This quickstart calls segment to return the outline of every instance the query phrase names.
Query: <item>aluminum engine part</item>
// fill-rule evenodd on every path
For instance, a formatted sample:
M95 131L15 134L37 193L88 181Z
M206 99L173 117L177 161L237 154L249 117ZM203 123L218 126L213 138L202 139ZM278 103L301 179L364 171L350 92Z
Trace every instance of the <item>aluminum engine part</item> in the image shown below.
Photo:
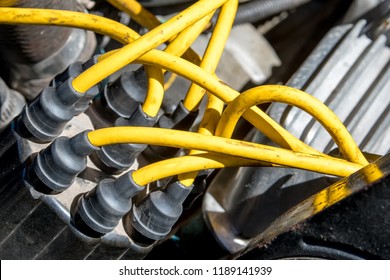
M374 27L363 20L356 23L337 26L331 30L290 80L287 85L306 91L322 101L334 111L346 126L363 151L381 155L388 153L388 145L390 138L390 99L388 93L390 89L390 53L387 37L383 34L375 38L369 38L364 32L371 32ZM278 217L300 202L334 182L337 178L322 176L318 174L288 168L269 171L269 168L237 168L222 171L217 175L207 191L203 205L204 215L219 242L231 253L237 252L245 248L250 240L260 234ZM269 115L296 136L318 150L329 153L335 146L331 138L323 128L307 114L283 104L273 104L268 111ZM247 137L254 142L270 144L268 140L260 133L253 131Z

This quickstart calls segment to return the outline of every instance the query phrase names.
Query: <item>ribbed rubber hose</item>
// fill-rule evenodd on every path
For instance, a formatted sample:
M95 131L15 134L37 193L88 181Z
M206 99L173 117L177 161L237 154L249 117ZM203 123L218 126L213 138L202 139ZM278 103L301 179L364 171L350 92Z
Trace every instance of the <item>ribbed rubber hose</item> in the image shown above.
M234 24L236 25L246 23L251 23L259 21L267 18L271 16L279 13L283 11L295 8L311 0L254 0L243 4L239 6Z
M7 61L25 63L35 63L41 61L53 54L62 47L68 38L72 30L69 28L45 26L11 25L0 25L0 53ZM68 10L77 11L77 4L75 0L18 0L14 1L0 0L0 6L6 6L30 8L36 8Z

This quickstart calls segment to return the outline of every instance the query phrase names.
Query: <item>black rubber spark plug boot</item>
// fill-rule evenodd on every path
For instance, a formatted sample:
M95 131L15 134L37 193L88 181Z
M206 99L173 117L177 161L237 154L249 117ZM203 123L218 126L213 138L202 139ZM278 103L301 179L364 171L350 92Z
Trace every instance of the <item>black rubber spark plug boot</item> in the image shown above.
M68 122L75 116L85 111L89 106L92 100L99 92L98 85L93 86L85 93L80 93L75 90L72 85L72 80L96 62L96 58L94 57L85 63L77 62L70 64L68 68L58 75L51 81L50 86L44 89L31 104L25 107L21 114L14 121L11 125L20 136L37 143L46 143L50 142L59 136Z
M99 182L97 186L89 192L76 196L71 207L71 222L79 231L88 236L96 238L100 237L114 229L125 214L129 212L132 206L132 197L145 188L137 184L132 178L132 171L124 174L115 180L113 179L105 179Z
M188 131L192 126L196 119L198 115L198 111L192 112L185 108L183 102L180 102L173 113L170 115L164 115L160 117L156 125L157 127ZM176 156L181 149L176 148L159 146L148 145L142 154L147 161L151 163L155 162Z
M19 135L24 138L37 143L46 143L50 142L59 136L68 122L75 116L75 108L74 104L82 98L83 94L76 91L72 85L72 77L56 87L47 87L30 105L26 106L20 115L14 120L16 124L11 124Z
M51 81L50 86L57 87L71 78L74 79L90 67L97 63L97 56L95 56L90 59L84 63L80 62L75 62L69 65L68 68L58 75ZM74 105L75 111L75 115L78 115L82 113L87 110L90 105L95 97L99 94L100 88L100 83L91 88L86 92L83 95Z
M175 181L167 186L164 191L156 191L152 192L143 200L139 204L134 206L131 212L124 217L123 221L125 230L131 239L135 242L142 245L147 245L151 244L157 240L160 240L170 233L172 227L179 218L183 211L183 202L191 191L193 186L187 187L183 185L178 181Z
M25 178L28 183L36 190L45 194L57 194L62 192L71 186L78 174L84 170L87 164L87 158L90 153L98 149L90 143L87 135L88 131L85 131L71 138L63 137L59 137L45 149L43 150L35 156L31 164L26 167Z
M98 98L95 99L91 107L87 112L92 121L95 128L100 128L113 126L117 118L129 118L137 108L139 103L141 103L145 100L147 88L148 87L147 78L144 68L143 67L135 71L122 73L116 80L106 85L100 93Z
M99 150L93 153L92 153L90 157L94 164L103 171L109 174L116 174L121 172L129 168L134 162L141 152L145 149L147 145L143 144L117 144L111 145L104 146ZM139 105L135 112L127 119L123 118L118 118L115 122L115 126L136 126L151 127L155 124L157 117L151 117L146 114L143 110L141 105Z

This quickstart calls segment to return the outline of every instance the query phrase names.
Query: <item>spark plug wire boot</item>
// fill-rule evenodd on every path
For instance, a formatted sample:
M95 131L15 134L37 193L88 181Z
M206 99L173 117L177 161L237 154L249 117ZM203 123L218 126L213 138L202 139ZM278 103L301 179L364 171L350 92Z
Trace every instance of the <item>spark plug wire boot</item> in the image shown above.
M90 143L87 135L88 131L85 131L71 138L63 137L58 138L49 146L36 155L31 164L26 167L26 181L36 190L45 194L57 194L62 192L71 186L78 174L84 170L87 164L87 156L93 151L98 149Z
M71 78L75 78L79 75L97 62L97 57L95 56L90 59L84 63L79 61L73 63L68 66L66 70L59 74L51 81L50 86L57 87ZM74 105L75 109L75 115L79 115L88 109L93 99L99 94L101 82L91 88L86 92L84 94Z
M90 191L75 197L71 206L71 222L79 231L88 236L93 237L100 237L114 229L125 214L129 212L132 206L132 197L145 188L137 184L132 178L132 171L124 174L120 177L116 179L103 179L95 188Z
M189 131L196 119L198 115L198 111L193 112L186 109L182 101L181 101L171 115L164 115L160 117L156 125L158 127L162 128L166 128L178 130ZM148 145L142 154L145 159L151 163L155 162L176 156L181 149L176 148L159 146Z
M131 167L131 166L139 155L146 147L148 145L142 144L117 144L115 145L110 145L104 146L99 150L93 153L92 153L90 157L94 164L103 171L109 174L117 174ZM115 122L115 126L135 126L152 127L156 123L157 117L151 117L146 114L143 110L141 105L139 105L132 115L128 118L118 118Z
M46 87L43 91L30 105L26 106L22 112L15 121L15 129L19 135L26 139L30 140L37 143L46 143L50 142L59 136L68 122L75 116L75 108L74 104L82 98L83 94L76 91L72 85L72 77L56 87Z
M123 221L125 230L131 239L138 244L147 245L151 244L157 240L161 240L170 232L172 227L179 218L183 211L183 207L182 205L188 195L191 191L193 186L187 187L180 183L180 181L175 181L167 186L164 191L156 191L152 192L143 200L139 204L134 206L131 212L124 217Z
M114 81L106 85L100 93L99 98L95 99L91 107L87 112L92 121L95 128L97 129L114 125L117 118L129 118L137 108L138 104L143 102L145 100L147 88L148 86L146 74L143 67L135 71L123 73Z

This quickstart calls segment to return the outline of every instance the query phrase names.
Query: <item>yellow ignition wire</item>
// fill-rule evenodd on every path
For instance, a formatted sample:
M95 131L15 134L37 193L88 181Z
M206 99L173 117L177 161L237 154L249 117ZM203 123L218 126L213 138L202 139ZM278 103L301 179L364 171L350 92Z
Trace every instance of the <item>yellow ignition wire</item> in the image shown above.
M58 10L42 9L14 8L0 8L0 24L19 24L42 25L49 25L70 27L90 30L103 35L106 35L124 44L130 43L139 38L140 35L126 26L115 21L102 17L78 12ZM162 102L164 92L162 84L164 83L163 75L161 69L149 66L144 67L149 81L148 92L143 108L146 114L153 117L157 114Z
M211 19L215 12L214 11L197 22L185 29L176 36L169 44L164 50L165 52L179 56L185 52L193 43L198 37L205 29L210 22ZM199 65L201 61L199 55L195 53L196 57L196 61L194 58L190 59L184 56L182 57L195 64Z
M0 3L0 7L4 6L5 7L9 7L14 5L17 1L18 0L1 0Z
M164 50L164 52L171 54L175 56L182 56L195 40L204 29L204 28L209 22L214 12L206 16L197 22L180 32ZM105 53L99 56L98 61L103 60L120 50L116 49ZM200 58L196 53L196 59L188 60L196 65L200 65ZM146 54L148 60L150 56L150 52L152 52L152 56L157 55L156 50L152 50ZM137 32L136 39L141 37ZM134 38L131 42L135 40Z
M210 153L205 153L203 152L195 155L173 158L154 163L141 168L133 172L132 177L138 185L144 186L154 181L182 173L183 175L197 173L201 170L212 169L219 169L228 167L249 166L268 166L270 165L259 161L234 157L229 157L225 155ZM180 182L182 183L186 181L185 180ZM191 186L192 184L184 186Z
M134 0L108 0L109 3L118 9L128 14L133 19L142 26L147 28L147 29L151 30L155 28L162 23L156 18L156 16L143 7L140 3ZM183 57L193 63L198 65L200 63L200 59L198 55L193 50L188 48L183 54Z
M320 101L309 94L297 89L285 86L273 85L266 86L260 86L249 90L243 93L229 104L223 113L216 131L216 136L226 137L230 138L234 130L236 124L243 113L250 107L260 104L274 102L282 102L299 108L311 115L322 124L332 137L345 157L352 162L367 166L368 162L343 124L333 112Z
M143 108L144 112L153 117L156 116L161 106L165 90L166 90L172 85L176 78L178 74L173 73L167 82L161 88L164 78L162 70L159 70L159 73L154 73L156 68L149 69L150 66L146 66L146 73L148 77L148 91L145 100L143 104ZM189 48L199 35L203 31L205 27L209 22L215 12L213 12L209 15L208 15L191 26L179 33L176 37L167 47L164 51L172 54L180 56L189 49ZM196 53L193 53L197 56L192 55L192 63L199 64L200 60Z
M189 26L206 16L219 7L228 0L213 0L215 1L200 0L185 10L141 37L130 44L128 44L105 59L100 61L85 71L73 80L72 84L75 90L79 92L85 92L90 88L95 85L108 76L120 69L129 64L149 51L160 45Z
M48 25L69 27L90 30L99 34L106 35L123 44L129 43L135 40L139 37L139 34L121 23L99 16L77 12L61 10L43 9L15 8L10 8L0 7L0 24L7 24L14 25L18 24L31 25Z
M166 91L171 88L171 87L174 83L176 80L178 76L177 74L173 73L171 73L168 79L164 84L164 90Z
M142 6L139 2L132 0L107 0L110 4L119 10L120 10L128 14L134 20L139 24L144 27L145 27L150 30L153 29L161 24L159 20L155 17L155 15L150 12Z
M147 76L148 82L148 87L146 97L142 105L142 109L148 116L153 117L157 116L163 101L164 93L164 76L162 70L158 68L149 66L145 66L145 71Z
M117 22L104 18L92 15L74 12L36 9L8 8L0 8L0 23L11 24L41 24L73 27L91 30L97 33L108 35L123 43L128 43L140 37L137 33ZM228 147L221 150L227 149L224 153L236 156L245 156L259 160L268 158L270 162L274 162L278 164L302 168L309 161L315 161L314 165L309 165L309 170L313 170L318 167L323 172L340 176L346 176L360 168L360 165L355 165L339 160L326 158L316 155L311 155L296 153L280 149L277 151L283 154L292 156L293 159L286 158L282 160L277 160L281 155L271 150L279 148L263 147L265 155L257 155L259 147L252 143L242 142L235 140L222 139L211 137L219 140L214 145L209 146L207 142L202 145L198 145L196 141L192 147L185 143L177 144L171 144L171 146L182 148L188 148L220 152L221 145L225 140ZM216 79L202 70L189 63L184 60L168 54L162 57L163 52L154 50L142 57L139 61L164 68L188 78L200 85L205 87L208 91L222 98L225 102L229 102L239 94L228 87L223 85ZM273 127L272 124L267 123L271 137L274 131L276 133L273 138L277 139L281 146L291 146L298 150L316 151L304 145L300 144L298 139L290 140L291 135L278 131L278 128ZM117 143L136 142L130 135L136 135L141 130L149 128L125 128L109 128L117 131L116 136L112 138L112 134L108 139L100 139L100 144L107 142ZM259 113L256 109L246 113L248 119L262 127L254 118L262 117L262 112ZM97 144L100 136L101 131L96 131L89 134L91 142ZM157 141L152 141L146 144L158 145ZM229 150L240 145L239 151ZM179 135L174 135L172 142L178 139ZM156 131L149 131L151 136L156 135ZM143 143L144 136L142 136L138 143ZM190 139L197 139L192 134ZM199 135L195 134L199 137L208 137ZM211 85L206 82L211 80ZM118 134L123 135L118 138ZM191 133L189 132L179 132L182 133ZM223 93L226 89L227 93ZM341 164L342 168L338 168Z
M230 33L231 29L233 25L238 6L238 0L228 0L222 7L218 19L211 37L201 62L200 67L210 73L214 74L219 62L223 52L225 45ZM205 92L203 88L195 84L191 84L191 85L183 102L185 108L191 111L196 111L203 96Z
M131 29L117 22L98 16L77 12L57 10L41 9L9 8L0 8L0 23L7 24L21 24L44 25L65 26L90 30L100 34L107 35L120 42L126 44L138 39L140 35ZM240 94L226 85L202 69L185 60L170 54L156 50L152 50L137 60L140 63L159 67L165 69L182 76L194 82L222 100L226 103L228 103ZM281 147L288 148L297 151L312 153L319 153L290 134L257 107L244 113L244 117L267 136ZM103 59L105 55L101 55L99 59Z
M176 57L170 54L156 50L152 50L140 58L136 62L144 64L157 66L170 71L192 81L200 86L226 103L232 101L235 97L239 96L239 93L222 82L206 71L179 57ZM322 154L304 143L292 135L271 118L265 113L257 107L252 107L242 115L253 125L273 141L280 146L287 149L314 154Z
M232 27L238 6L238 0L228 0L222 7L215 27L206 49L200 65L201 68L213 74L215 71L222 55L224 48ZM208 105L198 132L202 134L213 135L218 120L223 109L223 102L214 96L209 96ZM198 106L203 97L205 90L197 85L192 83L183 102L184 107L190 111L194 111L198 109ZM196 172L192 172L179 175L178 178L183 185L187 186L191 186L195 179L198 173ZM199 151L192 151L188 154L193 155ZM214 117L209 115L214 113Z
M208 95L208 103L205 111L204 116L199 126L198 133L205 135L213 135L215 134L215 130L218 124L224 108L224 102L219 99L213 95L209 94Z
M213 16L214 12L211 13L192 25L180 32L170 43L164 50L164 52L177 56L183 56L188 49L201 33L209 22ZM103 54L99 56L98 61L103 60L108 57L117 52L120 49L116 49ZM196 65L200 65L200 58L195 52L196 58L194 57L190 60L189 58L188 60ZM141 37L138 33L137 38Z
M269 146L248 142L207 135L202 135L198 133L159 128L141 127L110 127L89 132L88 137L91 144L97 147L114 144L121 144L128 143L154 145L178 148L199 150L216 153L256 160L269 163L297 168L344 177L362 168L362 165L335 158L326 157L319 155L306 154Z
M212 95L208 94L208 103L202 120L199 126L198 133L205 135L210 135L210 136L214 135L215 130L217 126L223 110L225 104L221 100L216 97ZM189 173L179 174L178 177L179 180L183 185L188 187L192 185L194 181L198 174L198 172L191 172ZM238 158L227 158L223 161L227 162L231 161L229 166L233 166ZM191 155L195 155L199 153L204 153L196 150L192 150L188 153Z

